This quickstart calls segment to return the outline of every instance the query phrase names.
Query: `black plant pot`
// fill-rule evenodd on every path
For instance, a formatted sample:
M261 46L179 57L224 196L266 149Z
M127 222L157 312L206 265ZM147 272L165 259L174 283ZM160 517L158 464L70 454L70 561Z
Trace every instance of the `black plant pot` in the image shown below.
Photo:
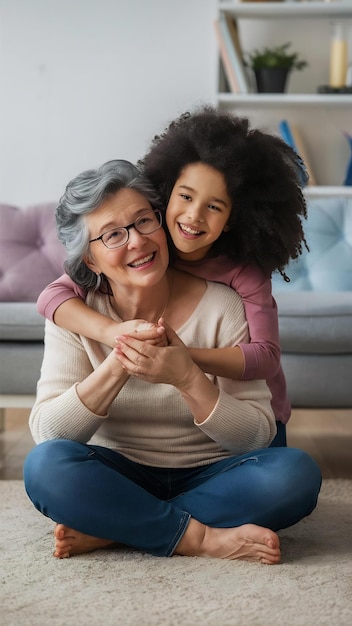
M257 93L284 93L286 88L287 80L289 72L286 68L261 68L254 71L257 87Z

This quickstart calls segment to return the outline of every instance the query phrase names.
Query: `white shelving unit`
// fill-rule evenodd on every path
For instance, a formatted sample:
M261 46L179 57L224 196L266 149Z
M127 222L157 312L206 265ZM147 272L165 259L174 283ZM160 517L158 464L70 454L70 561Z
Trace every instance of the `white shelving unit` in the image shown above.
M288 17L292 16L322 18L330 17L337 18L351 18L352 14L352 9L350 0L333 0L329 1L309 0L304 1L296 0L277 2L242 2L239 0L219 0L219 9L230 12L234 15L240 17L250 17L269 18Z
M265 107L274 104L282 106L291 105L303 105L307 106L312 105L322 104L335 107L352 107L352 94L277 94L240 94L218 93L218 101L221 103L230 103L234 102L249 105L253 104Z
M240 94L217 92L216 101L220 108L232 110L250 118L255 126L260 126L277 133L277 122L283 118L293 121L300 130L311 162L319 184L330 190L342 185L349 158L349 147L342 131L352 132L352 94L321 94L316 92L317 85L327 84L330 43L328 31L330 24L335 21L344 21L352 29L352 0L333 0L329 2L320 0L296 0L277 2L242 2L238 0L218 0L218 12L225 11L231 13L239 25L242 47L245 52L263 45L276 45L288 41L292 42L292 49L301 51L302 44L308 47L299 55L308 60L310 72L310 81L307 86L307 73L304 77L302 72L292 72L287 93L281 94ZM299 88L301 76L297 75L302 75L306 82L305 88ZM308 30L309 42L300 31L304 29ZM352 65L352 44L350 50L350 62ZM316 74L314 68L320 65ZM264 36L264 40L260 41L260 36ZM292 92L289 88L294 83Z

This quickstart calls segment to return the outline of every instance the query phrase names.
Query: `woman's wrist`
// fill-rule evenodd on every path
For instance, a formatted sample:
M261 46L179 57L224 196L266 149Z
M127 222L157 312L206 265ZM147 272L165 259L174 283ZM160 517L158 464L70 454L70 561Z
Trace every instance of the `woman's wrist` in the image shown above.
M178 390L187 404L192 413L196 423L200 424L207 419L212 412L218 401L219 394L219 390L213 382L202 372L198 366L194 364L194 366L191 371L187 371L179 382L175 386Z
M129 377L129 375L115 357L112 352L103 363L84 380L77 385L77 393L82 403L92 412L98 415L105 415L109 410L111 404L127 381Z

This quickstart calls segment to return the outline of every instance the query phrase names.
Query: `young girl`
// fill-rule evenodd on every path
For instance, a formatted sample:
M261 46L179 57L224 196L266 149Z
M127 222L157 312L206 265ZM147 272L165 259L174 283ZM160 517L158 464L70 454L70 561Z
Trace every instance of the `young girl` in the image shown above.
M272 394L272 407L277 421L278 433L272 445L286 445L285 425L289 418L291 409L287 395L284 375L281 367L277 307L271 292L271 273L278 270L287 281L284 269L289 260L298 257L305 242L301 219L306 217L306 206L300 185L308 182L301 158L279 138L251 127L248 120L205 106L191 114L187 112L171 123L164 133L154 138L149 151L139 164L155 187L166 210L166 220L172 263L179 269L232 286L243 298L251 343L220 349L190 348L192 358L204 372L234 379L265 378ZM132 320L119 326L84 305L85 293L65 275L44 290L38 300L38 311L60 326L115 347L115 336L140 330L140 320ZM159 326L144 332L142 338L158 341L163 329Z

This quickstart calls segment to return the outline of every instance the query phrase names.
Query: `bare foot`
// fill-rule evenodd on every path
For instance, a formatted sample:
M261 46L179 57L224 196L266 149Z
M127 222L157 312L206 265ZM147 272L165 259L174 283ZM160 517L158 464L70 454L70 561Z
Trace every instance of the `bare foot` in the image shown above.
M276 564L280 562L280 543L277 534L266 528L252 524L248 524L232 528L212 528L199 523L192 518L186 532L180 541L174 553L192 556L210 557L234 560L236 559L259 562L265 564Z
M63 558L67 558L74 555L86 553L99 549L110 547L118 545L114 542L107 540L90 536L70 528L62 524L57 524L54 531L55 541L55 547L54 556L61 559Z

